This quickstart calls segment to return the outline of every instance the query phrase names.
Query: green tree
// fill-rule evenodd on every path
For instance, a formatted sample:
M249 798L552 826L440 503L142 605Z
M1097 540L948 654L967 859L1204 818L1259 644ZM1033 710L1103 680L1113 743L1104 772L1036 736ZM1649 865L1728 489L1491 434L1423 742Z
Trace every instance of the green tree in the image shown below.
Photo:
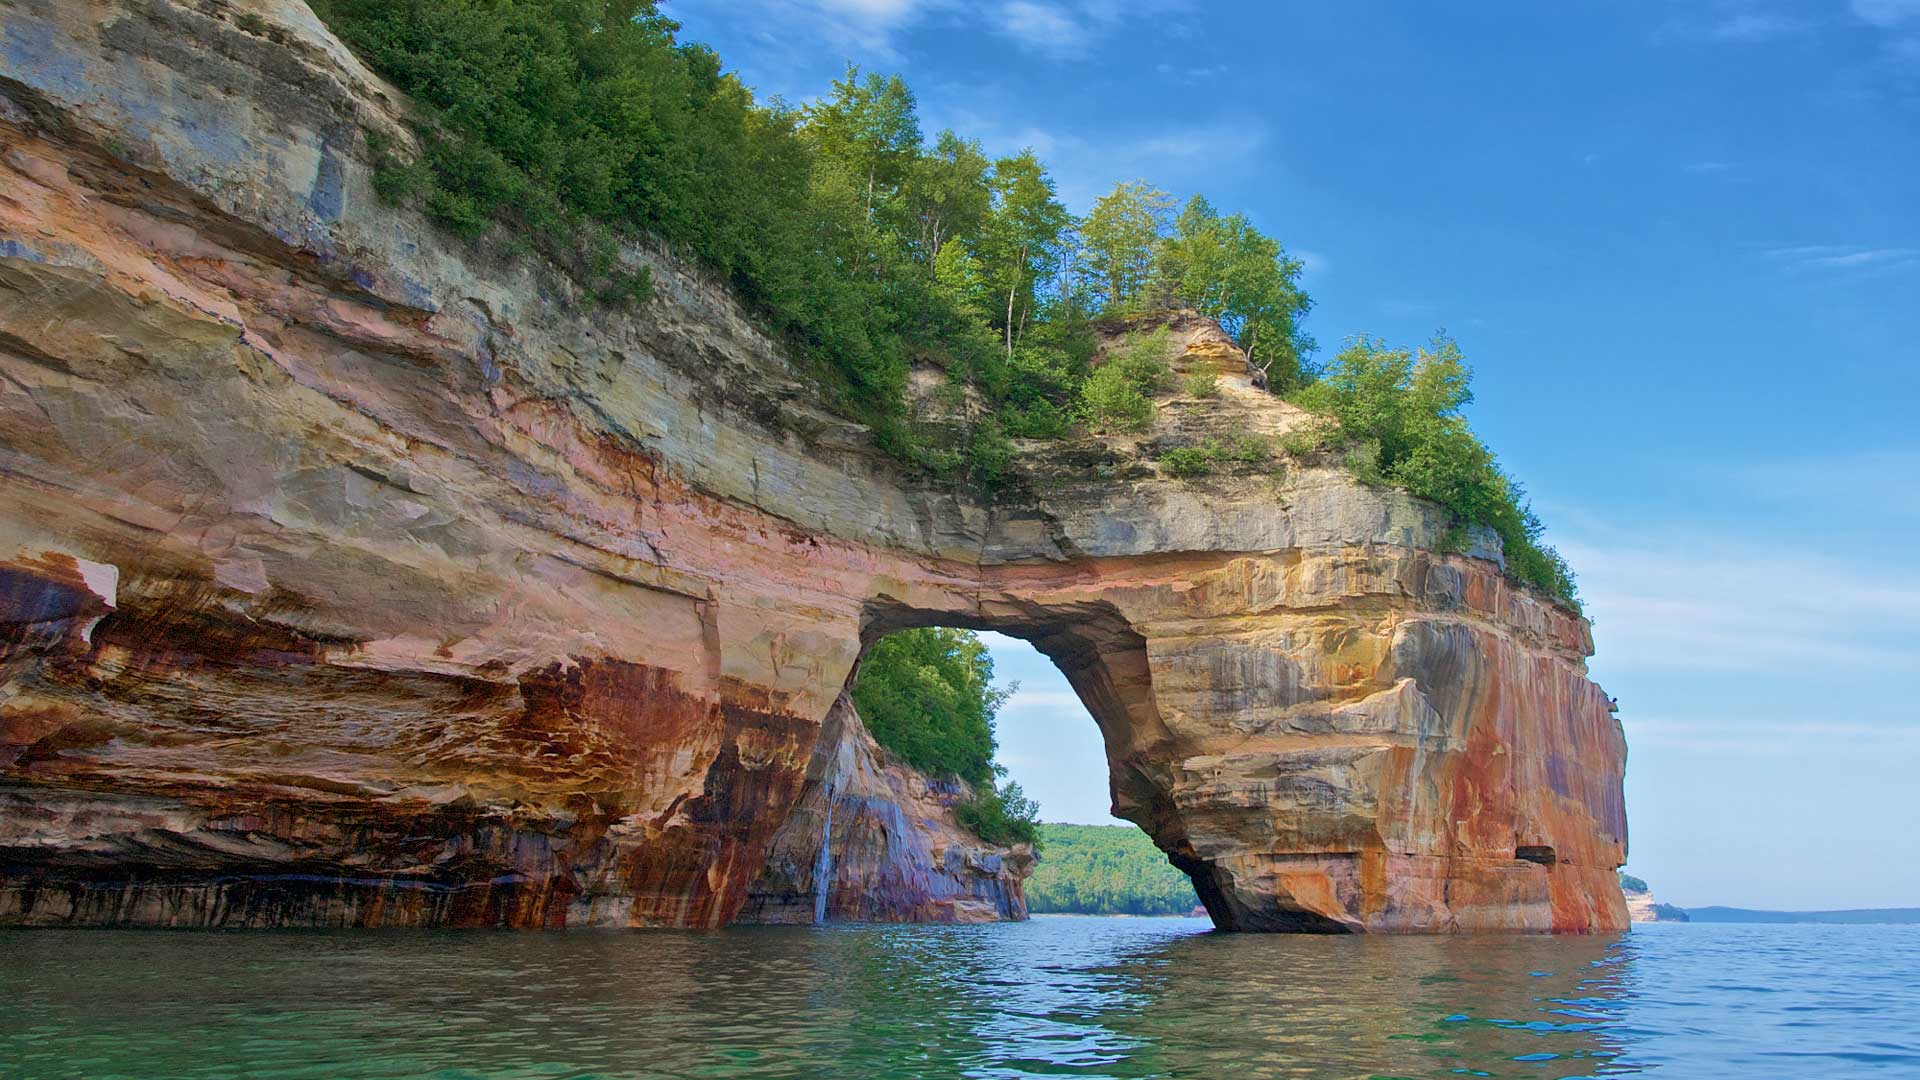
M972 798L958 805L955 809L957 822L988 843L1008 845L1020 843L1041 847L1043 843L1037 822L1038 804L1026 796L1018 783L995 783L976 789Z
M979 260L960 242L944 245L934 260L934 281L939 292L955 310L966 313L982 324L986 322L992 298Z
M1195 194L1175 220L1173 231L1157 248L1155 270L1162 290L1218 322L1248 354L1248 361L1266 373L1270 390L1281 394L1303 383L1303 358L1314 347L1299 326L1311 303L1298 284L1302 263L1287 256L1280 242L1259 232L1242 213L1223 217L1201 196Z
M1030 149L995 162L991 183L992 206L979 247L988 282L1005 301L1001 325L1006 356L1011 356L1035 310L1037 286L1056 271L1063 237L1072 219L1056 196L1054 182Z
M1523 490L1499 467L1493 455L1472 432L1460 410L1471 401L1470 376L1458 345L1443 333L1419 351L1390 348L1376 339L1357 337L1332 362L1318 380L1293 396L1295 403L1333 418L1345 438L1356 444L1355 459L1363 478L1396 485L1449 509L1458 524L1487 526L1501 539L1511 576L1577 608L1577 592L1572 574L1557 552L1541 543L1542 524L1525 503Z
M864 201L868 212L898 189L919 160L921 141L914 96L899 75L882 76L871 72L862 80L858 67L849 63L842 78L833 82L828 96L807 110L804 129L825 155L841 163L856 177L864 179Z
M976 141L963 139L948 129L940 134L932 152L919 157L912 167L905 188L912 234L922 258L935 264L950 240L976 241L992 207L992 195L987 178L992 165Z
M925 628L895 632L873 643L862 660L852 693L854 704L874 739L929 776L953 776L976 785L991 784L994 776L994 716L1010 691L992 686L993 660L985 645L972 632L946 628Z
M857 711L877 742L926 775L963 779L972 789L972 796L955 807L957 821L987 842L1005 844L1039 842L1033 826L1038 806L1014 783L1000 781L1005 771L994 762L996 713L1014 687L994 687L992 657L974 632L947 628L924 628L897 632L874 642L863 658L851 692Z
M1118 309L1127 307L1140 298L1152 278L1156 250L1166 227L1166 220L1173 203L1172 196L1141 181L1117 184L1113 191L1098 200L1080 229L1086 264L1108 307Z

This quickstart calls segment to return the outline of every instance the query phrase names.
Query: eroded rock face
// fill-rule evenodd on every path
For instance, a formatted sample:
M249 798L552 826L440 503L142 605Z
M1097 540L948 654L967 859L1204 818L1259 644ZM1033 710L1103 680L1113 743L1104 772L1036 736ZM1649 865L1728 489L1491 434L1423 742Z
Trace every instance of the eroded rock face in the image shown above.
M801 795L769 849L760 877L751 887L739 921L754 923L803 923L857 921L924 922L984 922L1026 918L1023 881L1032 866L1032 852L1023 844L1008 850L984 843L956 824L953 807L969 793L957 782L934 782L887 756L868 734L848 695L842 694L827 713Z
M1221 432L1286 432L1301 415L1250 386L1237 353L1216 327L1176 320L1176 368L1221 373L1218 398L1163 397L1149 435L1039 446L1022 463L1020 494L989 502L913 478L873 452L864 430L833 417L722 289L647 251L659 296L635 312L591 306L559 275L460 245L371 194L365 131L407 140L398 99L290 0L194 5L163 0L14 0L0 26L0 802L0 922L200 925L697 925L791 916L800 897L847 917L955 917L1018 912L1018 869L969 861L943 832L838 820L853 791L819 781L851 772L905 814L923 795L869 769L835 704L865 641L926 623L991 628L1026 637L1059 663L1104 732L1115 810L1155 836L1225 928L1326 930L1621 929L1627 916L1613 870L1625 859L1621 729L1585 672L1585 622L1508 584L1489 545L1443 556L1444 514L1416 499L1357 486L1339 468L1260 463L1191 482L1162 475L1154 451ZM816 819L836 867L803 864Z

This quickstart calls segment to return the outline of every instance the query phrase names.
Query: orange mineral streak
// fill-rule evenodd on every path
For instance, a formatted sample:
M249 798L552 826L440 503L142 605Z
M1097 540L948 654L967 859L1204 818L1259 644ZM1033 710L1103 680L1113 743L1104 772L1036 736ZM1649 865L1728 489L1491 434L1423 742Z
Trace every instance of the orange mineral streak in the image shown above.
M1153 448L1296 427L1300 413L1254 388L1230 339L1191 313L1168 314L1175 372L1218 375L1217 396L1161 401L1152 433L1026 447L1010 490L993 500L920 479L872 450L870 434L833 415L723 288L648 250L658 297L634 311L592 306L564 276L463 246L372 196L365 129L407 140L400 100L287 0L253 5L281 42L272 48L201 4L19 1L7 15L47 45L0 80L0 924L716 926L739 920L1020 918L1029 853L979 844L952 821L959 792L887 762L841 695L864 645L892 629L936 623L1025 636L1058 663L1103 732L1115 812L1141 825L1186 872L1221 927L1309 931L1616 930L1628 918L1613 872L1625 857L1624 740L1604 694L1585 677L1586 621L1507 582L1491 547L1440 555L1445 514L1314 461L1248 464L1195 483L1159 473ZM182 87L246 88L189 99Z

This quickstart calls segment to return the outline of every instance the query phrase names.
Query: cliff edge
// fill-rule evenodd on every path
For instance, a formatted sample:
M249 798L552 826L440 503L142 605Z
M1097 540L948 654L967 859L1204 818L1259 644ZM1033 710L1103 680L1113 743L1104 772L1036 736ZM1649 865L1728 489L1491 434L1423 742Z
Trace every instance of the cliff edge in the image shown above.
M1149 433L1026 448L1013 494L990 500L907 473L830 408L723 288L656 251L626 252L652 269L655 297L631 312L594 304L549 267L454 240L373 196L367 133L406 142L405 104L293 0L12 0L0 32L0 923L171 925L715 925L828 910L854 917L1013 914L1018 874L931 831L858 826L848 788L822 785L839 761L902 807L926 794L876 776L837 703L864 645L892 629L939 623L1025 636L1060 666L1102 730L1115 810L1151 834L1226 929L1315 931L1614 930L1625 928L1622 730L1586 670L1590 631L1579 615L1511 584L1487 540L1451 554L1441 509L1311 462L1244 463L1199 479L1172 475L1155 455L1216 431L1287 432L1304 416L1253 387L1219 328L1176 317L1170 342L1176 372L1217 371L1217 397L1161 393Z

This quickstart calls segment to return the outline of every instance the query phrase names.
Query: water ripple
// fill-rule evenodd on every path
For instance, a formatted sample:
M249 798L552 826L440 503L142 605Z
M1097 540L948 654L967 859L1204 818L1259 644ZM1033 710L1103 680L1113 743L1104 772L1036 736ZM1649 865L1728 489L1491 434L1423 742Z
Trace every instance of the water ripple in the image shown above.
M435 1078L664 1077L1611 1077L1641 1075L1779 1077L1920 1076L1920 927L1656 925L1622 937L1332 938L1216 935L1196 920L1054 919L991 927L861 927L545 934L0 932L0 1077L431 1077Z

